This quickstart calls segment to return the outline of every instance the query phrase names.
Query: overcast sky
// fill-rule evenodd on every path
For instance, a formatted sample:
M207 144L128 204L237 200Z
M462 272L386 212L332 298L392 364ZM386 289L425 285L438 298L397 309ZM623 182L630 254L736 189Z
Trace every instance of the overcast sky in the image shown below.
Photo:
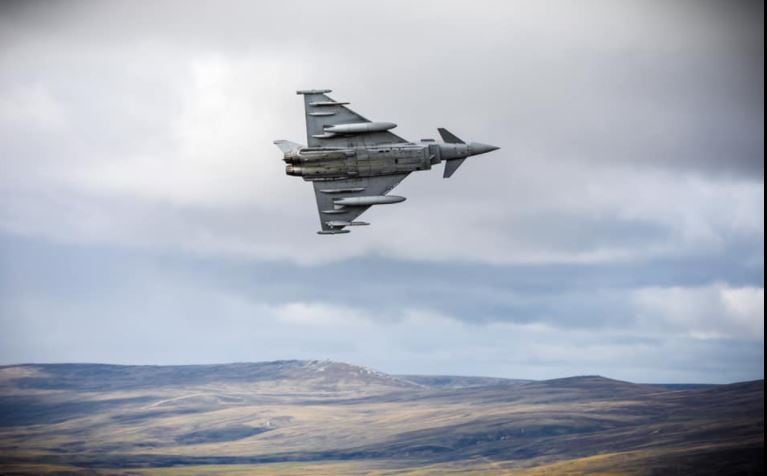
M764 378L764 15L762 2L604 1L338 2L3 2L0 6L0 363L38 362L191 363L329 358L397 373L466 374L540 379L591 373L640 382L726 382ZM327 88L367 118L398 123L397 134L413 140L433 136L443 126L462 138L498 145L502 150L468 160L450 180L442 180L441 170L414 174L395 190L409 201L369 210L363 218L373 224L346 235L321 236L311 185L286 175L274 138L305 142L302 102L295 89Z

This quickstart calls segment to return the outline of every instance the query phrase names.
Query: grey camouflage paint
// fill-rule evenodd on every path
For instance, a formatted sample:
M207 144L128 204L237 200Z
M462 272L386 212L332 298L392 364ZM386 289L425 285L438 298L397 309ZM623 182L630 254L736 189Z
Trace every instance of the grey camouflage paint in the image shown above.
M281 139L274 142L283 152L287 176L301 176L304 180L313 182L321 225L320 234L333 234L348 233L347 227L368 224L354 220L371 206L403 202L405 197L387 196L391 190L412 172L432 169L433 165L445 162L443 177L449 178L467 157L483 154L500 148L476 142L466 143L444 128L439 129L443 144L425 138L418 143L409 142L389 131L397 125L390 122L372 122L345 106L349 103L336 101L326 95L331 90L303 90L296 93L304 97L308 147Z

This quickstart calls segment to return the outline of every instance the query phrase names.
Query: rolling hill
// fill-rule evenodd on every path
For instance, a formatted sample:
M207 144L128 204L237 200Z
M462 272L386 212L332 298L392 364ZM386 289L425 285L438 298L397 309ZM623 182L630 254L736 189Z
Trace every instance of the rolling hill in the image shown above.
M92 364L32 364L0 367L0 474L78 473L143 474L233 473L252 474L442 474L451 472L489 474L577 474L581 473L642 474L760 474L764 468L764 381L712 386L639 385L592 375L544 381L444 376L393 376L359 366L327 361L280 361L274 362L184 366L127 366Z

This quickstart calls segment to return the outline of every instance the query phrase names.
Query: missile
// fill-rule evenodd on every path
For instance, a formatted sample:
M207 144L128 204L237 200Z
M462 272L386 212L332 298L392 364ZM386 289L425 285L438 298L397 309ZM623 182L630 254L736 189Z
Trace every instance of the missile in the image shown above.
M372 196L350 197L335 199L334 204L338 206L366 206L388 204L398 203L406 200L406 197L387 195L382 195L378 196Z
M326 222L327 225L333 227L356 226L366 226L370 224L368 222L358 221L346 221L332 220Z
M396 127L396 123L386 122L367 122L365 123L358 123L342 124L327 126L324 128L324 132L330 134L354 134L376 132L385 131Z

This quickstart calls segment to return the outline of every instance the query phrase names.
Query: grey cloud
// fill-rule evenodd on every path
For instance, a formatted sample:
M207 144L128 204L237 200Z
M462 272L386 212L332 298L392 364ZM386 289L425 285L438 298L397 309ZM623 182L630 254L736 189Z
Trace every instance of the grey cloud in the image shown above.
M631 291L650 287L699 287L722 281L736 287L764 287L762 266L749 264L744 258L749 254L739 247L718 256L679 258L640 263L563 265L527 265L493 266L475 264L429 263L373 258L356 259L316 266L302 266L279 261L263 262L236 258L190 257L176 251L157 252L121 250L101 245L56 245L37 240L7 237L3 240L5 289L11 292L16 285L23 289L33 289L38 285L50 292L75 293L86 283L98 283L104 293L136 288L148 273L168 274L169 280L184 279L274 305L297 300L379 311L381 319L387 319L404 308L429 309L463 320L481 324L495 321L524 323L539 322L570 328L622 328L634 324L629 308Z
M371 260L306 267L192 257L182 254L120 249L99 246L64 245L5 236L2 243L0 289L1 361L31 360L178 363L285 358L330 358L372 365L391 372L448 372L542 378L596 372L637 381L727 381L756 378L763 373L763 359L756 359L763 343L741 338L698 340L654 320L649 327L631 316L631 291L652 285L691 286L729 277L732 286L762 286L763 273L741 269L734 274L721 273L713 263L705 272L685 272L684 263L663 263L637 268L608 269L591 266L541 268L470 266Z

